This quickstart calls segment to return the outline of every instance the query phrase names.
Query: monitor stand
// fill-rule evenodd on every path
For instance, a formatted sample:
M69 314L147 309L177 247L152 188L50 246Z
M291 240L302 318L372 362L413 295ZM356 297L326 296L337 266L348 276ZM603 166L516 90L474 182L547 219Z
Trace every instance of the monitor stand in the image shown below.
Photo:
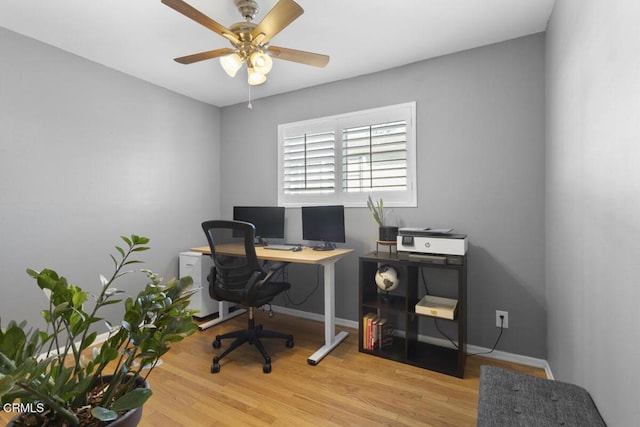
M256 236L254 240L254 246L259 247L268 245L268 243L266 240L259 236Z
M313 250L320 251L329 251L334 250L336 249L336 245L334 243L328 242L322 242L321 244L313 246Z

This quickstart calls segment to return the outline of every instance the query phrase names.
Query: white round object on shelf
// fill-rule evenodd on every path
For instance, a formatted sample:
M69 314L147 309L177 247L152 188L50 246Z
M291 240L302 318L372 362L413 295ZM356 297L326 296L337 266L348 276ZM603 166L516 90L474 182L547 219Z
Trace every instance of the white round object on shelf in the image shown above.
M376 284L381 290L386 291L391 291L397 288L399 284L399 280L398 273L395 268L387 264L382 264L378 269L375 276L375 280Z

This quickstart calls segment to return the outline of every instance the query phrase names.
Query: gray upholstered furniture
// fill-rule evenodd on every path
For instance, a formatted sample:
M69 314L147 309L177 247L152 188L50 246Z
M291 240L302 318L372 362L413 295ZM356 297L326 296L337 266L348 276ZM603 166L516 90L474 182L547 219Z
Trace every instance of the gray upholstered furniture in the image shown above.
M519 426L523 427L540 426L570 426L583 427L602 426L606 425L587 391L583 388L572 384L535 377L496 367L481 365L478 407L477 427Z

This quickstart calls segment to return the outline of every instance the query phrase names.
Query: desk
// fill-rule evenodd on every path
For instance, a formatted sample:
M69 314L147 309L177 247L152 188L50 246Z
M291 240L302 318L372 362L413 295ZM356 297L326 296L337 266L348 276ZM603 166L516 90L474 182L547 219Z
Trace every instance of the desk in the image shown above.
M347 337L348 333L344 331L335 334L335 262L354 250L350 249L337 249L329 251L318 251L305 247L299 252L268 249L261 247L256 247L256 254L258 259L272 261L308 264L322 265L324 270L324 320L325 344L307 359L309 364L315 365L341 342ZM217 254L244 256L244 250L240 245L232 244L216 245ZM190 248L190 251L211 254L209 246ZM220 312L218 322L229 319L228 312Z

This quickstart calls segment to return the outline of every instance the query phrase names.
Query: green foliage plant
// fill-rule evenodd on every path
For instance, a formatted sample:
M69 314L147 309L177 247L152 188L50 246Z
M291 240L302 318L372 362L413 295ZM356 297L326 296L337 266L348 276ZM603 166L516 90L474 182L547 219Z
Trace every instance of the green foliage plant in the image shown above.
M367 200L367 206L371 213L374 220L380 228L385 226L384 203L382 198L374 202L370 194Z
M143 269L133 271L126 268L143 261L135 259L136 254L148 250L148 238L135 235L121 237L126 246L116 246L117 256L110 255L114 265L114 271L110 279L100 275L101 285L99 293L92 296L93 304L87 304L89 294L52 270L46 269L38 272L28 268L28 273L48 297L48 305L41 313L47 325L46 331L28 328L26 322L9 321L5 326L0 321L0 397L3 404L16 402L44 409L28 415L38 417L36 425L59 426L101 426L113 420L126 411L140 407L152 394L151 389L134 385L134 378L146 378L172 344L195 332L197 328L191 317L196 312L188 308L193 280L189 277L172 279L165 284L153 272ZM120 325L113 325L107 321L108 335L104 343L93 345L98 335L94 326L103 320L99 315L100 308L121 303L124 312ZM114 288L114 282L130 273L145 273L147 280L145 287L134 297L123 298L124 291ZM86 312L85 305L92 305Z

